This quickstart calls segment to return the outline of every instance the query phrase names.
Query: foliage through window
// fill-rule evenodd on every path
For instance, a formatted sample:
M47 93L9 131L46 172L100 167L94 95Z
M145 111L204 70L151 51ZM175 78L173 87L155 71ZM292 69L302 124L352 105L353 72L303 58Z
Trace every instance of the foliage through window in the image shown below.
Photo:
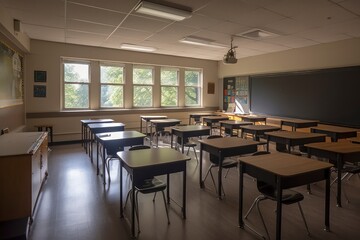
M201 72L198 70L185 70L185 106L200 106L201 104Z
M90 68L88 63L76 63L66 62L63 64L64 74L64 109L89 109L89 85L90 81L89 72Z
M152 67L142 66L134 66L133 69L133 106L136 107L152 107L153 105L152 98L153 100L153 69Z
M161 86L161 106L167 107L172 106L178 106L178 86L179 82L178 79L179 73L178 69L167 69L165 68L161 70L161 76L160 80Z
M122 108L124 105L124 69L122 66L104 65L100 65L100 81L101 85L100 100L100 106L103 108Z

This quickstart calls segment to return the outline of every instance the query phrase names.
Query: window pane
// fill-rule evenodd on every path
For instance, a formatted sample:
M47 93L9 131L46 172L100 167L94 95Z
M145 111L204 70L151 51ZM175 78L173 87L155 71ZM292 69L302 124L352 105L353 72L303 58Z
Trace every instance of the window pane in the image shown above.
M72 63L64 63L64 81L67 82L81 82L88 83L89 81L89 66L88 64Z
M113 66L102 66L100 67L101 75L101 83L113 83L122 84L124 83L123 74L123 67Z
M123 107L123 86L121 85L102 85L101 88L101 107Z
M89 88L88 84L65 84L64 91L65 89L64 100L65 108L89 108Z
M185 71L185 86L200 86L200 72L198 71Z
M153 70L150 68L134 68L133 71L133 83L136 84L153 84Z
M161 87L161 106L177 106L177 102L178 94L177 92L178 88L176 87Z
M200 88L194 87L185 87L185 105L187 106L200 105Z
M161 70L161 85L178 85L178 71L174 69L175 70Z
M137 107L152 107L152 87L150 86L134 86L134 106Z

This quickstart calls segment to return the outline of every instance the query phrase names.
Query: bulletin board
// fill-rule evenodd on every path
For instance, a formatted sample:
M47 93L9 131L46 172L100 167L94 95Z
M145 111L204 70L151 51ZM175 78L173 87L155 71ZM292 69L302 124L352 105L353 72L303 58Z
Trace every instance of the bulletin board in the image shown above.
M18 52L11 48L1 41L0 42L0 108L8 107L9 106L23 104L23 78L24 74L23 65L23 57Z

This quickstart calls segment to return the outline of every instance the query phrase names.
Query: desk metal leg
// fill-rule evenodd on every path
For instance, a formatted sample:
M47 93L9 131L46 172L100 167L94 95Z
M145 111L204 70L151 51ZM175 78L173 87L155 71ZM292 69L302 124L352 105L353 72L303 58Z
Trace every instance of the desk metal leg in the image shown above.
M140 118L140 133L142 133L142 121L143 121L141 117Z
M96 161L97 175L99 175L99 150L100 148L98 140L97 142L97 152Z
M337 176L338 180L337 181L337 205L338 207L342 207L341 198L341 190L342 192L341 185L341 170L343 167L343 162L341 157L339 153L337 156L337 169L338 167Z
M199 172L200 170L199 176L199 180L200 188L204 188L204 183L202 177L202 168L203 156L203 152L202 147L203 149L201 142L200 145L200 149L199 164Z
M123 176L122 172L123 168L123 164L120 158L120 218L124 218L123 209L123 198L122 200L123 194Z
M131 236L134 237L135 237L135 207L138 207L134 204L136 204L135 197L135 188L134 181L132 181L132 189L131 196L132 194L131 198L132 202L131 217Z
M167 203L170 204L170 177L168 173L167 176Z
M325 231L330 231L330 224L329 220L330 212L330 169L326 170L326 175L325 192Z
M106 172L105 174L106 170L106 166L105 168L106 163L106 159L105 152L106 150L104 146L103 147L103 152L102 156L103 155L102 163L103 167L102 165L103 173L103 184L105 187L106 181L106 176L105 178Z
M186 219L186 164L183 171L183 201L182 208L183 218Z
M282 202L281 204L282 196L282 187L281 178L279 177L277 177L277 204L276 221L276 239L279 240L281 239L281 226L282 208Z
M221 151L219 153L219 160L218 177L218 197L221 201L222 197L222 165L223 159Z
M243 165L244 164L240 163L239 168L239 210L238 219L239 227L243 229L244 229L243 212Z

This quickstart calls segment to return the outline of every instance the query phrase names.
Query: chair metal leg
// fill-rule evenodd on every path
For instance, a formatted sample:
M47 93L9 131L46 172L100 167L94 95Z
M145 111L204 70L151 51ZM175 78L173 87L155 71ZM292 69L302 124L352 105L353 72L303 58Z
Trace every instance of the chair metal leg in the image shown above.
M261 201L267 199L265 198L263 199L259 199L256 204L257 209L259 214L265 230L268 238L270 240L270 235L266 226L264 219L260 210L259 203Z
M306 220L301 206L300 202L298 202L298 206L302 217L305 225L308 236L310 236L310 234Z
M164 204L167 216L168 224L170 224L169 216L168 211L168 209L165 196L164 191L161 191L163 196Z
M155 192L153 198L153 202L155 202L155 200L157 192Z
M138 233L140 233L140 229L139 218L138 201L138 195L139 191L136 191L135 200L135 207L134 205L135 209L136 216L138 227Z

